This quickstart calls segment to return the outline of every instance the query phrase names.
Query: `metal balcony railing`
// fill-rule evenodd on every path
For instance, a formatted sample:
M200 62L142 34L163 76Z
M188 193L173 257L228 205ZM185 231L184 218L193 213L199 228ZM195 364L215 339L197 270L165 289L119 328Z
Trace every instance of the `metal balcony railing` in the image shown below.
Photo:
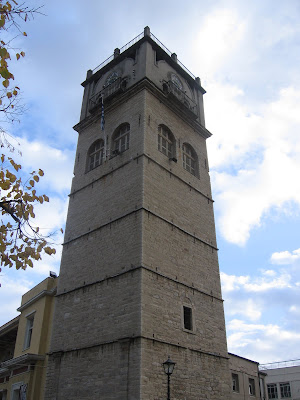
M126 87L126 79L123 79L120 77L113 82L105 87L99 92L96 93L90 98L89 103L89 110L93 109L96 106L101 103L101 98L104 99L109 97L115 93L124 90Z
M122 47L119 50L119 55L141 39L145 34L146 33L142 32L133 39L127 43ZM161 42L159 40L154 34L150 33L150 35L151 39L157 43L169 56L172 56L172 52ZM93 74L102 68L110 62L116 57L113 53L112 55L105 60L95 68L92 70ZM195 77L188 68L187 68L178 60L177 59L177 64L179 64L181 68L187 72L194 80L196 78Z
M184 105L191 111L196 115L197 115L197 110L196 103L183 91L173 82L170 80L168 81L163 81L163 91L169 96L173 96Z
M300 359L294 359L292 360L283 361L270 363L265 364L261 364L259 365L259 369L263 371L264 370L282 368L297 366L300 366Z
M120 48L120 53L124 52L126 50L135 43L141 39L144 35L144 33L140 33L140 34ZM97 72L99 70L113 60L115 56L114 57L114 53L95 68L93 69L93 73Z

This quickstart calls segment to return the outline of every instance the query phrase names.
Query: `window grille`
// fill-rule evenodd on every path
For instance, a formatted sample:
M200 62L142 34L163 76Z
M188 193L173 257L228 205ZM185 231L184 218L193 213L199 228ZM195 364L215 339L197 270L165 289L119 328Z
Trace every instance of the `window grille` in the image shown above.
M172 158L175 156L174 152L175 144L175 140L173 135L172 134L169 129L164 126L160 125L158 131L158 150L168 157L168 158Z
M97 141L93 143L89 150L88 155L88 171L89 171L93 169L102 164L104 155L104 141L102 140L97 140Z
M197 156L195 152L191 146L185 143L184 143L182 147L183 155L183 165L184 169L185 169L193 175L197 176Z
M120 126L115 133L113 137L113 150L115 154L123 152L129 148L130 129L130 125L126 123Z

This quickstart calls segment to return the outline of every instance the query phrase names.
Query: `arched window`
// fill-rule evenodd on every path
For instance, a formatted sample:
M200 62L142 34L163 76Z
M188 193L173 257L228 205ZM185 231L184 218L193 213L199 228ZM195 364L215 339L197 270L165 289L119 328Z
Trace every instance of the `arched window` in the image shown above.
M183 165L184 169L185 169L193 175L198 176L198 158L196 153L190 144L184 143L182 147L183 157Z
M175 139L173 135L169 129L165 126L161 124L158 128L158 150L164 154L169 158L171 158L175 157Z
M95 141L90 147L88 152L87 169L89 171L93 169L102 164L103 160L104 152L104 141L99 139L100 140Z
M123 152L129 148L130 129L130 125L127 123L123 123L125 124L120 125L115 132L112 138L112 144L113 154L118 154L122 152Z

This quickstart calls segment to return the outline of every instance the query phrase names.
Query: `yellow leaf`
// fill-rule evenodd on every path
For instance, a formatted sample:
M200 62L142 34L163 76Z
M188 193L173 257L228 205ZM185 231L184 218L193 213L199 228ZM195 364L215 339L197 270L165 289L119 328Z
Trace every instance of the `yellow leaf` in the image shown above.
M40 176L44 176L44 174L43 170L39 169L38 173Z
M32 180L30 180L29 183L32 187L34 186L35 182Z
M20 54L18 52L16 55L17 60L21 59L20 58Z
M2 83L5 88L7 88L9 85L9 80L5 79Z
M22 57L25 57L25 53L26 52L22 51L20 53Z
M39 177L36 175L32 178L37 182L39 181Z
M46 247L44 247L44 249L45 253L49 255L57 253L56 252L56 250L48 246Z
M0 182L0 187L4 190L8 190L10 187L10 182L7 180L8 181Z
M1 156L1 162L3 163L5 159L5 155L3 153Z
M22 35L27 36L27 33L25 32L22 33L24 34Z
M64 233L63 229L61 228L60 230L62 234Z
M48 202L49 202L49 197L47 195L43 195L45 201Z
M12 93L11 92L7 92L6 94L8 98L11 98L12 97Z
M13 174L8 170L6 170L6 176L9 180L10 182L14 183L16 180L17 179L15 175Z
M16 89L13 90L13 95L15 95L15 97L18 93Z
M18 260L16 260L16 268L17 270L21 268L25 269L22 263L23 262L21 262Z

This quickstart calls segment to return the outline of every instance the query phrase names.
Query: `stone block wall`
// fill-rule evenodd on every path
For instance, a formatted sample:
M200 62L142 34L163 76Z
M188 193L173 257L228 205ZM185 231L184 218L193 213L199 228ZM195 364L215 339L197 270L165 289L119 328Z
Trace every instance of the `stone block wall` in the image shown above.
M127 340L122 340L115 342L67 352L54 354L51 358L48 370L48 379L45 396L45 400L94 400L98 399L115 400L136 400L140 399L140 381L139 376L141 357L140 355L141 351L140 340L132 338Z
M230 392L228 362L228 358L218 357L191 350L184 347L170 345L149 340L142 340L142 365L141 388L141 399L154 400L160 400L167 397L167 377L163 370L162 363L167 360L168 356L176 363L173 373L170 378L170 386L171 398L175 400L195 400L204 399L211 400L230 399Z

